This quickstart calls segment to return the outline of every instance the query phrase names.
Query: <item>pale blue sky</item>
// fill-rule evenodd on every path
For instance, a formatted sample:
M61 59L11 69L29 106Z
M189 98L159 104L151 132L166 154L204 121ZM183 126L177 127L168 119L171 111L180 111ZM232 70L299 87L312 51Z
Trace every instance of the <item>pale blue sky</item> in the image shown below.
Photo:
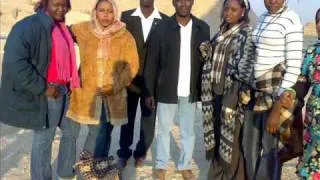
M320 0L288 0L289 2L289 7L295 10L300 16L304 24L311 21L314 22L314 20L315 14L318 8L320 8ZM264 4L264 0L250 0L250 1L252 8L258 16L262 13L266 11Z

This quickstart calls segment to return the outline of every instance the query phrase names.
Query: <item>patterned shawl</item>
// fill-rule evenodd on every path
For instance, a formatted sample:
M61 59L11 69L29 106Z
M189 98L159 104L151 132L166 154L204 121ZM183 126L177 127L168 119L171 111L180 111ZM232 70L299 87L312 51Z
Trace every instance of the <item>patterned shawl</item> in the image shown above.
M215 96L215 92L213 92L213 84L220 80L221 76L227 76L227 80L223 86L228 87L226 84L233 84L231 78L236 79L241 82L250 83L250 78L252 77L253 67L253 54L251 36L251 27L247 24L239 24L224 33L224 26L212 41L210 45L209 41L201 44L200 49L204 62L201 85L201 95L203 116L204 142L205 140L206 158L208 159L212 159L214 154L215 141L214 130L215 119L214 114L216 113L214 108ZM224 126L221 126L222 130L220 131L224 133L225 141L233 141L234 129L232 125L234 122L230 123L231 128ZM227 67L226 74L221 74L222 65L224 65L227 60ZM229 162L229 160L231 155L227 155L230 156L224 161ZM227 149L232 151L232 147L227 147ZM230 142L226 142L226 144L230 144ZM231 131L227 130L231 129Z
M252 109L256 112L264 112L269 111L272 107L280 89L280 85L283 78L283 75L285 71L285 63L280 63L268 72L264 74L256 79L255 80L255 89L257 90L255 93L255 102L254 109ZM289 128L292 122L293 118L293 112L296 106L298 101L296 99L293 107L288 109L282 108L280 110L280 115L279 119L280 123L280 133L282 133L286 132Z

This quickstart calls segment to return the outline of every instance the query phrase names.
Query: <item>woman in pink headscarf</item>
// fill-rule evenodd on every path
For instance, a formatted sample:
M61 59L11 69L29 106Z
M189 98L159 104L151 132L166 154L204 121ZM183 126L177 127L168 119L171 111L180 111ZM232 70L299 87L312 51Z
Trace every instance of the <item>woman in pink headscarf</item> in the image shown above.
M91 154L96 158L98 157L103 158L108 156L110 145L113 126L121 126L127 122L126 88L135 76L138 70L138 56L135 42L131 34L126 30L125 25L119 20L116 6L113 0L98 0L93 8L91 20L74 25L71 28L80 49L81 63L80 67L81 77L81 88L74 90L71 95L70 105L67 114L69 118L78 123L88 125L89 131L82 154Z

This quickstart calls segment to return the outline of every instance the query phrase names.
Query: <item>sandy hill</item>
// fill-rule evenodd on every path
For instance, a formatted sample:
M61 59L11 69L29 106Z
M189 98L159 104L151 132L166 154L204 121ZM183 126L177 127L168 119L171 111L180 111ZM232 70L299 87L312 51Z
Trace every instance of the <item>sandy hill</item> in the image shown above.
M304 28L304 34L308 36L317 36L316 28L316 24L312 22L310 22L306 24Z

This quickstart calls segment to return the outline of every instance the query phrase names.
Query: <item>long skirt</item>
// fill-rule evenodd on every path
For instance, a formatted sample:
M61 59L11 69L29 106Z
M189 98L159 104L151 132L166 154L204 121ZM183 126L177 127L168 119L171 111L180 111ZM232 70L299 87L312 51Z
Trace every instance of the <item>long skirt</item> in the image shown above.
M216 140L215 153L214 157L212 160L208 174L208 180L245 180L245 174L243 154L241 143L242 141L242 127L243 123L239 120L235 119L235 128L233 136L233 142L231 146L232 148L231 159L231 163L226 162L221 157L221 153L219 153L221 137L221 123L222 125L221 110L222 109L221 100L217 99L214 107L216 108L215 113L215 136Z

